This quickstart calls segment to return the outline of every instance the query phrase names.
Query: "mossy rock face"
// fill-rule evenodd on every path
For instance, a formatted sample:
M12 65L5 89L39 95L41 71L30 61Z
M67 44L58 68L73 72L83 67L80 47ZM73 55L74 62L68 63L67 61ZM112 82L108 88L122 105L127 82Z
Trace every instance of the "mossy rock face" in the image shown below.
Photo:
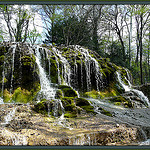
M34 106L34 110L39 113L46 114L47 114L48 110L47 106L46 99L43 99L42 101L38 103Z
M65 97L61 98L61 100L65 110L65 113L69 113L70 115L70 113L77 114L77 110L76 106L74 102L74 98L72 97ZM73 116L75 116L74 114Z
M90 105L89 101L83 98L76 98L75 101L77 106L90 106Z
M112 114L108 111L104 109L102 109L101 113L108 116L112 117Z
M3 93L3 98L5 103L7 103L11 102L11 99L12 95L6 88Z
M61 89L64 95L64 97L77 97L78 96L77 92L70 87L65 85L60 85L59 84L58 89Z
M56 92L55 97L57 99L61 99L59 98L63 97L63 93L62 90L58 89Z
M53 83L58 83L58 78L57 65L55 58L56 57L51 57L50 62L50 73L51 77L50 75L51 81ZM47 62L47 64L48 64L48 63ZM48 68L48 67L47 66L47 68Z
M77 116L77 114L72 112L69 112L69 111L63 115L65 116L63 117L70 118L76 118Z
M87 100L83 98L76 98L75 101L76 105L80 107L86 111L88 113L96 113L94 111L94 107L89 104L91 103Z
M96 99L100 99L98 98L103 99L107 97L110 97L120 95L122 93L123 93L121 89L119 87L118 88L116 84L112 82L112 83L109 84L109 87L104 89L105 90L98 91L94 90L87 92L86 91L83 95L83 97L88 97Z
M23 89L20 87L17 88L17 90L16 88L12 94L6 89L4 91L3 96L4 102L8 103L12 102L17 103L27 103L32 101L33 99L33 93L32 92L25 89Z
M34 67L35 63L35 58L33 54L32 57L27 55L26 55L21 57L21 61L22 65L27 66Z
M115 104L116 105L121 105L125 107L132 108L133 108L133 106L130 100L127 98L123 96L115 96L117 97L113 97L107 98L107 100Z
M100 93L98 91L94 90L84 93L84 95L82 96L87 97L94 98L95 99L100 98Z
M39 113L41 113L47 116L48 114L48 116L51 115L53 117L58 117L62 115L62 110L60 104L55 100L50 100L42 99L40 102L34 105L34 110ZM57 102L57 106L56 104Z
M31 101L32 99L32 95L30 91L23 89L22 90L20 86L19 88L17 88L14 92L12 97L12 101L16 102L17 103L27 103Z

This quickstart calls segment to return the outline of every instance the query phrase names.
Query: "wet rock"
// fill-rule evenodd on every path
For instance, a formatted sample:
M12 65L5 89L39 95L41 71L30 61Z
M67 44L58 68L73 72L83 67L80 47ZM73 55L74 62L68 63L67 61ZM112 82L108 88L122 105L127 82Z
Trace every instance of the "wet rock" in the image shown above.
M140 86L135 86L135 88L143 92L148 98L150 101L150 83L145 84Z
M31 109L32 107L22 105L18 105L20 111L15 111L15 117L8 126L0 127L0 145L29 145L33 146L42 145L42 146L47 145L131 145L136 144L143 139L138 135L142 133L138 128L134 127L120 123L116 127L116 122L105 119L101 117L93 117L88 116L80 115L80 117L75 119L62 120L56 119L49 117L45 117L41 114L36 113ZM5 111L6 110L11 108L4 107ZM148 134L148 128L145 128L145 130Z

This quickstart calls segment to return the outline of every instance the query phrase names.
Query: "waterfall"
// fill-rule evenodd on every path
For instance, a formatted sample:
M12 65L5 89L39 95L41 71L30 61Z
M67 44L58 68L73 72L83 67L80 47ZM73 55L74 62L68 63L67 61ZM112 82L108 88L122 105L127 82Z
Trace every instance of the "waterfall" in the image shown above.
M52 49L55 53L55 57L56 59L56 55L57 55L62 63L63 67L62 68L62 75L64 78L65 84L69 85L70 87L71 85L71 77L70 79L71 73L71 68L69 63L66 58L62 56L58 50L54 47Z
M13 90L13 81L14 67L14 63L15 59L14 61L15 57L16 46L17 46L16 44L11 46L12 50L12 72L11 79L11 83L10 94Z
M0 96L0 104L3 104L4 103L2 98Z
M129 86L124 83L121 78L121 74L117 71L116 70L117 77L119 82L123 88L124 88L125 92L131 91L137 94L144 103L149 107L150 107L150 103L148 99L143 93L143 92L132 88L131 85L130 81L126 78L125 77L126 80L129 84Z
M53 99L55 97L56 89L55 90L52 86L51 88L51 84L48 78L47 77L44 69L41 65L41 56L39 50L40 47L37 46L36 51L36 56L35 54L36 60L36 62L39 70L40 82L41 88L40 92L43 94L44 98L49 99Z
M97 91L99 91L99 82L103 81L101 80L102 78L102 73L101 75L99 64L96 59L92 57L89 53L88 49L86 49L77 45L76 44L75 49L81 53L85 60L86 77L87 85L87 90L90 91L91 89L91 66L92 62L94 65L94 69L96 70L94 70L96 82Z
M47 50L45 50L46 54L46 58L48 59L49 69L49 80L50 78L50 67L51 63L50 62L50 58L47 52Z

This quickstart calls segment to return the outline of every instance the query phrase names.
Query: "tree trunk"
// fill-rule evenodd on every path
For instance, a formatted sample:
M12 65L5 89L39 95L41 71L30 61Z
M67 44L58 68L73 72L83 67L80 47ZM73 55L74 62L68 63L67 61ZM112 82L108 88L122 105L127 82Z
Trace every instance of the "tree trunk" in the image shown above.
M93 50L97 51L98 49L98 39L97 30L98 22L98 18L94 15L96 15L95 12L95 4L93 7L93 36L92 34L93 38Z
M140 80L142 85L143 83L143 74L142 61L143 45L142 47L142 36L143 32L142 34L143 30L143 24L142 26L143 22L143 14L141 14L140 17L141 22L139 23L141 23L140 34L140 39L139 43L140 47Z
M148 78L148 82L150 82L150 60L149 62L150 58L150 25L149 27L149 41L148 54L148 74L149 74Z
M129 69L131 66L131 49L132 35L132 14L130 17L130 27L129 40Z
M121 43L122 49L123 58L124 64L126 60L125 51L124 43L121 36L121 33L117 25L116 26L117 30L117 34L119 37L119 39Z

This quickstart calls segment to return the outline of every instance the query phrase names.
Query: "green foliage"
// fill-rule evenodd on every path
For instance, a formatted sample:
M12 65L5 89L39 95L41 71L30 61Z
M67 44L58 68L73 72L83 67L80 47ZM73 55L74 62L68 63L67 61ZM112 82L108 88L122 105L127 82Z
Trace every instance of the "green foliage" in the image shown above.
M120 44L117 42L112 42L112 44L107 48L110 49L110 54L106 57L109 57L111 62L115 63L117 65L124 67L126 67L126 62L124 60L122 50L121 44Z
M85 46L89 45L89 40L90 40L88 35L89 33L88 28L88 24L86 22L82 22L82 20L79 21L77 17L75 16L68 16L68 17L55 21L53 28L48 31L48 34L46 34L47 39L45 39L44 43L50 43L54 42L58 45L64 44L66 45L75 44L79 44L83 46Z
M27 36L27 37L32 45L36 43L34 42L36 42L38 38L42 38L42 35L38 32L36 28L32 29L34 30L29 30Z

